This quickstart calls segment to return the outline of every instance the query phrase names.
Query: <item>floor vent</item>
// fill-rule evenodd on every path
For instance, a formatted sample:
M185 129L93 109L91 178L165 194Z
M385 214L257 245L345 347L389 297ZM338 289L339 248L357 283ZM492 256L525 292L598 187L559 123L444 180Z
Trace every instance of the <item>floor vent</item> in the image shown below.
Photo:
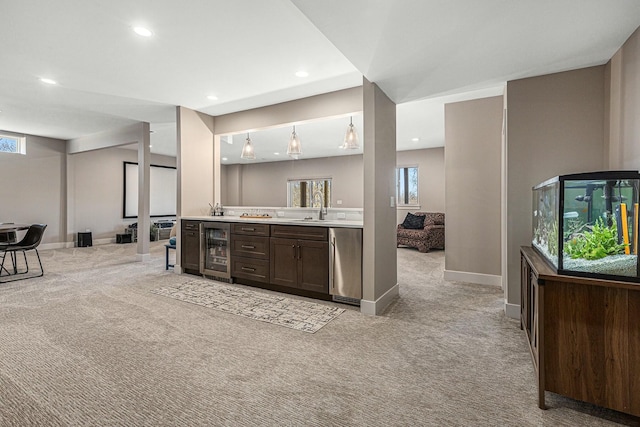
M333 301L353 305L360 306L360 299L353 298L349 297L334 295L333 297Z
M213 280L226 283L233 284L233 280L232 278L228 278L218 277L206 275L203 274L202 277L205 279Z

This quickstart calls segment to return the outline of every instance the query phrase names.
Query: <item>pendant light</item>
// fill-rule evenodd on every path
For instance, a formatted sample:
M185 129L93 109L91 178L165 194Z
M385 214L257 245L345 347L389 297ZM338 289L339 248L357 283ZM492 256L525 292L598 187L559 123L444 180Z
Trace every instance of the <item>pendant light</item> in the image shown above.
M301 143L299 138L295 131L295 126L293 126L293 131L290 137L287 150L287 154L292 158L296 159L302 154L301 147Z
M248 133L247 132L247 137L245 141L244 145L242 149L241 158L244 159L251 160L255 160L255 153Z
M344 143L343 148L346 149L359 149L360 147L357 133L352 121L352 117L350 117L350 125L349 125L344 139Z

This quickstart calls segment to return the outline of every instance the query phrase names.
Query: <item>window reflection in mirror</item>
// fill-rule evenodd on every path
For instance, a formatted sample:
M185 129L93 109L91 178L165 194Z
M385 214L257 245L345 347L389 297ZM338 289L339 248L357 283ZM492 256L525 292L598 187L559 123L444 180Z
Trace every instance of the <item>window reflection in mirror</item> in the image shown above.
M331 178L325 178L323 179L297 180L290 180L287 182L288 196L288 207L310 207L314 208L327 207L331 207Z

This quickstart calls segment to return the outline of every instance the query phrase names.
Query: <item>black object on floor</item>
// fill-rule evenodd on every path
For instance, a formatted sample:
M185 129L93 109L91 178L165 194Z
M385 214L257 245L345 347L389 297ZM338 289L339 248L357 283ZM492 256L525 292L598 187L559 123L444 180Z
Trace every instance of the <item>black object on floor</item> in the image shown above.
M130 234L116 234L116 243L120 244L125 243L132 243L132 235Z
M88 247L92 246L92 233L90 232L78 232L77 235L77 247Z

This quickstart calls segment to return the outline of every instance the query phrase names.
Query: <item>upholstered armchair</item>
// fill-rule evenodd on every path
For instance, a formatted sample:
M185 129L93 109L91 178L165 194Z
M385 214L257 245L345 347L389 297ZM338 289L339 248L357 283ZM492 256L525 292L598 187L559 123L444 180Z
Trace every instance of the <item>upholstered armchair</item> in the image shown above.
M424 216L424 223L422 228L406 228L405 225L409 225L406 219L403 224L399 224L397 228L397 246L403 245L415 248L422 252L427 252L432 249L444 249L445 241L445 236L444 213L416 212L413 216Z

